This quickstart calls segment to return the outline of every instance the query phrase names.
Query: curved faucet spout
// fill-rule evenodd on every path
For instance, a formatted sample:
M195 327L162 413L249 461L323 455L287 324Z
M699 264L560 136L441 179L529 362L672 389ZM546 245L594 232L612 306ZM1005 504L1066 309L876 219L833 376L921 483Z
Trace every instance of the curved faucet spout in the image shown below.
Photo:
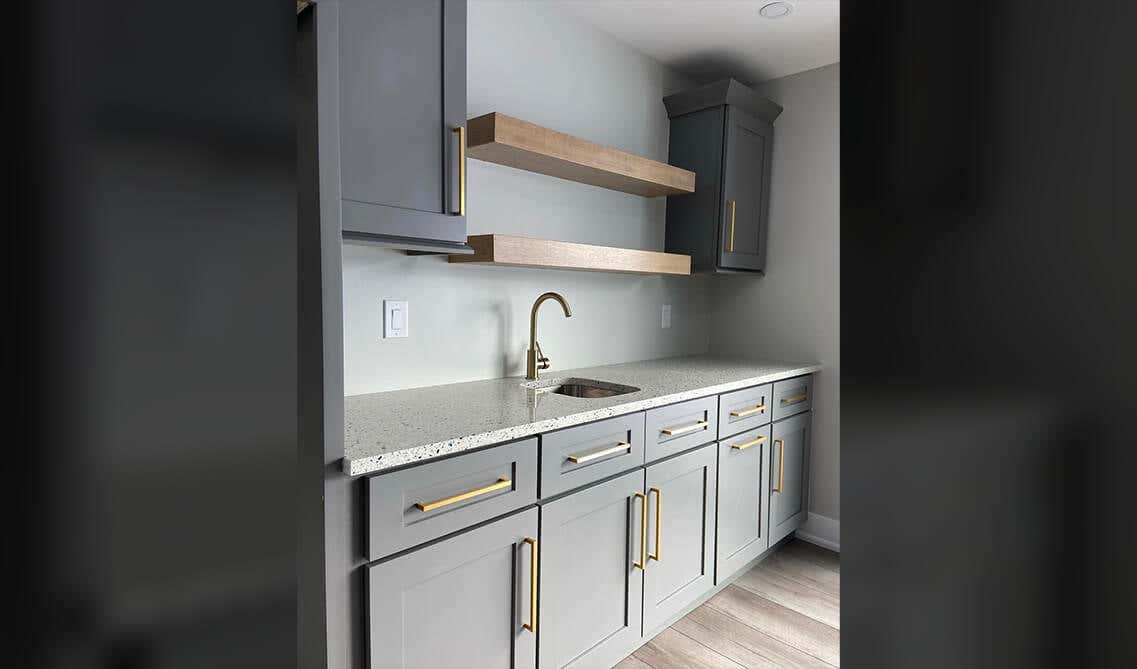
M562 307L565 317L571 317L571 310L564 297L555 292L546 292L539 296L534 303L531 312L529 348L527 352L527 366L526 379L536 380L540 369L548 369L549 361L541 352L536 340L537 314L541 304L550 299L556 300Z

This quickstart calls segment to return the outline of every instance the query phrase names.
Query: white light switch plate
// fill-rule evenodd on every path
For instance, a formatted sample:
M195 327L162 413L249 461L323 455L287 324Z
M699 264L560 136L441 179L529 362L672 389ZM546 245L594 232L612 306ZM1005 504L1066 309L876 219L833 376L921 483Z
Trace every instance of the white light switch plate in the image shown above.
M408 301L385 300L383 302L383 310L384 338L392 338L407 337L409 330L409 305Z
M671 320L672 310L670 304L663 304L661 312L661 328L667 329L671 327Z

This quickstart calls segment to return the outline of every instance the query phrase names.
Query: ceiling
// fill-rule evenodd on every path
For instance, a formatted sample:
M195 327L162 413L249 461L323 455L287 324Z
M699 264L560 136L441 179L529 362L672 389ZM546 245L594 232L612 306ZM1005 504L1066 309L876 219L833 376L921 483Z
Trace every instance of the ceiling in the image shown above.
M839 62L839 0L795 0L793 10L786 18L764 19L758 11L771 0L548 0L548 3L580 18L700 83L730 77L751 84Z

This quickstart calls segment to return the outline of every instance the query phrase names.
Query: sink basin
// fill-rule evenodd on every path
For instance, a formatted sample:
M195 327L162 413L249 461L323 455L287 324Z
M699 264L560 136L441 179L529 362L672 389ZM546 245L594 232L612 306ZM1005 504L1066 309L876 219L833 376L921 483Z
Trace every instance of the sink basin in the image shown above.
M565 378L539 381L531 383L522 384L538 393L551 393L580 398L603 398L621 395L639 391L637 387L591 379L575 378Z

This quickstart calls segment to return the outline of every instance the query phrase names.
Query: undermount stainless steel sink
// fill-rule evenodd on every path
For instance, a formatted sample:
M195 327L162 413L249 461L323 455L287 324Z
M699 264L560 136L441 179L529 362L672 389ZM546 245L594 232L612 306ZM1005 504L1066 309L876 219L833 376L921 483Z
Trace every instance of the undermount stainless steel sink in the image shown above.
M551 393L580 398L603 398L621 395L639 391L640 388L626 385L591 379L574 378L544 380L524 385L538 393Z

